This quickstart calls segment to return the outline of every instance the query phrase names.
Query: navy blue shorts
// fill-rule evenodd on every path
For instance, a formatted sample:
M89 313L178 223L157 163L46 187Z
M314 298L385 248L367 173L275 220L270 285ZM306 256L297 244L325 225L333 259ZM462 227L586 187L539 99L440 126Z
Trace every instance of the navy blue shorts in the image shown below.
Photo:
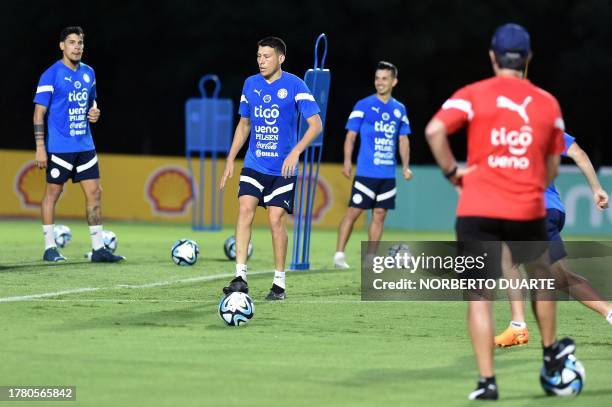
M565 213L557 209L547 209L546 224L546 229L550 243L549 251L550 263L552 264L566 257L567 253L565 249L564 244L560 235L565 223Z
M66 153L48 153L48 160L46 172L47 182L53 184L63 184L70 179L75 183L84 180L100 178L99 171L98 160L95 149L89 151Z
M266 208L269 206L281 207L285 209L287 213L292 214L293 211L295 188L297 176L286 178L279 176L264 174L249 168L243 168L240 175L238 197L245 195L253 196L259 199L258 205Z
M390 209L395 209L396 183L395 178L374 178L359 176L355 176L351 193L351 198L348 206L363 209L379 208Z

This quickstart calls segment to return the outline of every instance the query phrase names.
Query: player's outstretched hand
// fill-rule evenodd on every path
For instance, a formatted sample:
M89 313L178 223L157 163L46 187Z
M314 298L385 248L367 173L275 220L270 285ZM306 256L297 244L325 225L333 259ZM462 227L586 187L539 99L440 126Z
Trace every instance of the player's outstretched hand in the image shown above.
M408 181L411 180L413 175L412 172L409 168L405 168L403 171L403 173L404 179Z
M94 123L96 123L99 119L100 115L100 111L95 105L89 109L87 117L88 117L89 122Z
M352 163L350 162L344 162L342 174L347 178L351 179L352 167Z
M299 159L299 154L295 151L293 149L283 162L281 173L284 178L288 178L294 176L295 174Z
M47 153L45 149L46 148L37 148L36 151L35 158L35 162L38 168L43 169L47 167Z
M224 190L226 183L227 179L233 177L234 168L234 164L233 160L229 160L225 162L227 163L226 164L220 183L220 190Z
M596 206L600 209L603 210L607 208L608 208L608 196L607 192L602 189L597 189L599 190L594 191L593 196L594 201Z

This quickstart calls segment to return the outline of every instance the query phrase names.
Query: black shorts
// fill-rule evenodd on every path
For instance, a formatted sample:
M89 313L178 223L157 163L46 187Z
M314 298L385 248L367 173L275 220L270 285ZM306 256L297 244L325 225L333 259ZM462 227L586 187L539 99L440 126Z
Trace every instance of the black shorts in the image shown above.
M48 153L48 159L46 173L47 182L53 184L58 184L62 185L70 179L75 183L84 180L100 178L99 171L98 158L94 149L89 151L66 153Z
M546 227L547 234L550 241L549 253L550 263L552 264L566 257L567 253L565 249L564 244L560 235L565 223L565 213L557 209L547 209Z
M297 177L286 178L279 176L264 174L249 168L243 168L240 175L238 197L245 195L253 196L259 199L258 205L263 207L272 206L281 207L285 209L287 213L292 214L293 210L296 181Z
M359 176L355 176L351 193L351 197L348 206L363 209L379 208L390 209L395 209L396 183L395 178L374 178Z
M507 244L512 254L512 259L515 264L530 262L540 257L548 249L548 237L546 231L544 218L527 221L515 221L495 218L475 217L458 217L456 223L456 236L461 254L480 255L485 252L487 253L486 268L486 275L478 276L485 278L499 278L502 272L501 267L501 243L503 242ZM473 274L468 276L468 278L476 278Z

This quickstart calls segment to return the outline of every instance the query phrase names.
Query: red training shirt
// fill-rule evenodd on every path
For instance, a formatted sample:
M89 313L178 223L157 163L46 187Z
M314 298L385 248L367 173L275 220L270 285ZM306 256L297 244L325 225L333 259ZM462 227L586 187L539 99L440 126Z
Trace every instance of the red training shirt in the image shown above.
M551 94L537 87L527 80L513 77L493 77L461 88L446 102L434 117L442 121L450 135L467 124L468 146L467 165L477 167L462 179L463 187L457 209L457 216L473 216L513 220L534 220L545 216L544 191L547 187L546 164L548 155L560 155L564 148L564 123L558 102Z

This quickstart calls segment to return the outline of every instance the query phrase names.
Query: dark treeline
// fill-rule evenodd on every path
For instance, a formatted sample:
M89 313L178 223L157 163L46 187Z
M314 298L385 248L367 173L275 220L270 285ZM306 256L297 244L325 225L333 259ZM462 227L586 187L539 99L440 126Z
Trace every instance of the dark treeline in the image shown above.
M204 73L218 73L223 83L222 96L238 101L244 78L256 72L256 41L266 35L279 35L289 44L285 70L301 75L313 63L313 42L320 31L328 34L330 42L327 64L333 75L326 131L325 161L341 161L345 121L355 102L373 92L373 68L378 60L388 60L398 65L400 82L394 96L406 104L412 124L412 163L429 163L433 161L422 136L425 124L444 100L460 86L491 75L487 52L494 27L510 20L522 24L531 32L534 59L528 73L532 81L557 96L564 112L567 129L589 153L595 165L612 165L612 138L608 134L610 109L607 99L611 87L612 57L612 5L606 0L404 1L284 1L274 0L243 2L180 0L162 3L146 1L67 3L44 1L3 3L0 19L3 42L0 52L3 67L0 128L2 136L0 148L30 149L34 147L31 123L33 93L40 74L59 57L58 34L65 25L81 25L86 31L85 61L96 69L102 119L93 132L99 152L182 155L184 146L184 101L198 95L197 82ZM462 147L462 137L452 142Z

